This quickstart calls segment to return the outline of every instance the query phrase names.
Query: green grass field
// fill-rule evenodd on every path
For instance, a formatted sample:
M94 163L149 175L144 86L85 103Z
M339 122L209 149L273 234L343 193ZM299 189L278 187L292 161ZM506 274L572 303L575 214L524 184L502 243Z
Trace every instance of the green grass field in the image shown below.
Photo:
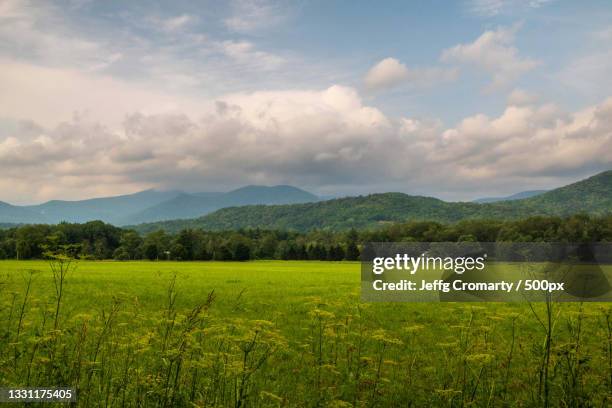
M609 406L612 402L612 308L607 304L547 304L479 303L360 303L360 265L356 263L262 261L245 263L215 262L79 262L62 281L54 280L49 263L42 261L1 261L0 266L0 386L72 386L78 390L78 406L450 406Z

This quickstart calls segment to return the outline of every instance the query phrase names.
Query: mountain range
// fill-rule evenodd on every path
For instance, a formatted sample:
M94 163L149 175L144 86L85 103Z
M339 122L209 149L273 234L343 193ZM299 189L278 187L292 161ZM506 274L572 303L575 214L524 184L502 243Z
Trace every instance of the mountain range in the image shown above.
M267 228L305 231L317 228L335 230L354 228L371 228L388 223L412 220L429 220L447 222L479 218L508 219L538 215L568 215L581 212L596 215L610 214L612 210L612 169L572 184L549 191L529 191L506 197L482 199L477 202L447 202L433 197L413 196L401 193L386 193L324 200L308 192L292 186L247 186L228 192L185 193L180 191L166 191L146 190L133 194L76 201L53 200L39 205L17 206L0 201L0 225L13 224L74 222L79 223L95 220L100 220L120 226L128 226L142 232L160 229L175 231L188 227L194 227L212 230L229 230L241 228Z
M166 220L198 217L225 207L255 204L287 204L317 201L318 197L306 191L290 186L281 185L279 186L247 186L228 192L187 193L178 191L164 191L146 190L134 194L75 201L52 200L39 205L17 206L0 201L0 223L48 223L52 224L64 221L79 223L95 220L101 220L119 226L123 225Z
M189 220L180 220L143 224L132 227L141 232L147 232L159 229L175 232L185 228L201 228L209 230L233 230L243 228L287 229L301 231L317 229L340 230L354 228L372 228L389 223L413 220L428 220L444 222L454 222L467 219L513 219L537 215L560 216L582 213L601 216L612 214L612 169L581 181L528 198L488 203L460 202L446 202L432 197L412 196L401 193L387 193L289 205L260 205L224 208L201 217Z

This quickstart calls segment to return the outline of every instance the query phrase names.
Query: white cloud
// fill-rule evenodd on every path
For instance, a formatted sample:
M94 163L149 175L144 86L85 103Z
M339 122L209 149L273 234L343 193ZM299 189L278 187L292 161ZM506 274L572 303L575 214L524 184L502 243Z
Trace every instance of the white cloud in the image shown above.
M10 200L25 196L41 200L60 197L73 198L130 191L150 187L183 188L196 190L219 189L251 183L285 183L327 189L404 190L408 187L432 195L444 190L450 198L460 198L479 190L490 190L502 185L519 190L543 181L562 183L550 175L586 173L612 166L612 99L574 113L566 113L550 105L510 106L499 116L473 115L448 128L439 123L413 118L390 118L374 107L365 105L355 89L334 85L326 89L258 92L227 95L201 109L198 116L179 113L130 114L121 128L109 127L81 116L56 126L38 126L30 122L20 124L0 138L0 170L4 176L0 184L10 181L20 190L4 188L3 199Z
M510 106L498 118L490 118L484 115L478 115L466 118L456 127L445 131L446 135L439 151L437 158L443 168L451 169L458 178L463 177L471 183L491 183L491 180L502 180L510 176L526 178L544 176L588 169L607 169L612 165L612 99L608 99L598 106L590 107L575 113L564 113L549 105L524 107Z
M366 86L370 89L381 89L393 87L404 83L414 87L420 87L431 86L443 82L454 81L457 77L458 71L455 69L450 69L437 67L419 68L409 68L394 58L389 57L382 60L372 67L367 73L364 79Z
M320 180L328 170L336 176L348 178L353 170L361 167L359 160L369 152L368 147L382 143L371 138L390 126L384 115L374 108L363 106L358 95L352 89L335 86L322 91L263 92L228 95L214 107L202 111L202 119L194 120L182 114L130 115L120 130L115 130L84 118L78 118L54 127L38 128L19 128L0 141L0 166L5 179L23 185L29 184L29 194L39 200L62 195L66 197L87 196L105 191L124 191L125 186L179 186L188 187L239 184L258 181L275 182L287 177L295 181ZM328 153L339 160L320 162L322 152ZM53 189L41 187L53 185Z
M397 59L389 57L382 60L369 70L365 78L366 85L371 88L382 88L396 85L406 79L408 75L408 69L404 64L400 63Z
M515 35L520 28L520 24L516 24L510 27L500 27L493 31L486 31L472 43L459 44L442 52L441 60L450 63L454 62L478 67L492 76L492 82L488 87L488 91L505 87L522 75L538 66L539 62L531 59L519 56L518 50L514 45Z

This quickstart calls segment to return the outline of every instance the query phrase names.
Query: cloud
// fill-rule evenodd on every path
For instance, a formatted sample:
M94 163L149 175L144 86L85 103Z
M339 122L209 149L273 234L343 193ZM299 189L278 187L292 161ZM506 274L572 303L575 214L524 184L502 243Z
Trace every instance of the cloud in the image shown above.
M524 107L510 106L499 117L489 118L481 114L466 118L457 126L443 132L443 144L445 148L438 158L443 166L453 168L457 175L467 178L474 182L507 177L511 175L525 177L539 177L567 172L583 172L594 169L608 169L612 163L612 130L612 99L607 99L601 104L573 113L565 113L550 105Z
M4 178L24 186L29 183L31 196L41 200L55 196L68 197L98 195L106 192L125 191L126 186L176 186L198 188L255 182L275 182L287 177L295 181L321 180L328 170L340 178L348 179L355 170L362 167L359 160L365 156L369 145L378 144L369 138L389 125L384 115L377 110L363 105L356 92L348 88L336 86L320 91L264 92L228 95L214 107L206 111L196 120L181 114L130 114L119 131L80 117L54 127L20 128L0 140L0 161ZM320 154L326 153L343 160L328 160ZM320 140L319 147L311 141ZM51 185L55 188L42 188Z
M507 96L507 101L508 105L519 106L524 105L528 105L532 104L537 101L538 98L536 94L527 91L523 89L515 89Z
M365 105L355 89L336 85L322 90L273 91L229 94L202 108L197 116L180 113L129 114L119 129L80 116L56 126L44 126L22 121L0 137L0 168L5 201L25 196L37 199L89 197L95 195L121 193L149 187L201 190L223 189L251 183L270 184L286 183L328 191L412 190L430 194L446 193L446 197L455 198L505 186L516 189L561 184L559 174L585 174L612 167L612 98L577 112L564 112L551 105L508 106L497 118L479 114L466 117L453 127L444 127L440 122L411 118L390 118L374 107ZM9 179L19 190L7 188Z
M325 192L416 191L455 198L498 186L519 190L559 185L563 174L586 174L610 167L611 101L606 101L577 112L565 112L552 105L543 104L525 90L515 89L508 97L508 106L499 116L469 115L454 126L444 126L440 120L411 117L391 117L364 102L353 87L303 85L342 82L350 75L345 72L328 81L320 72L330 76L329 69L303 60L290 53L262 48L256 32L285 21L287 7L272 2L237 2L232 7L232 16L221 23L236 33L224 38L221 30L209 35L199 32L201 16L176 13L161 15L155 28L139 8L121 15L121 29L111 29L107 18L76 19L74 10L64 10L50 2L31 3L25 0L0 1L0 162L2 201L39 201L51 198L78 198L131 192L148 187L217 190L253 183L289 183ZM393 58L383 59L368 72L364 80L369 90L397 87L422 87L456 79L460 65L472 65L492 75L491 88L506 87L538 63L518 54L513 42L518 26L488 31L471 43L457 45L441 54L448 66L413 67ZM602 100L611 94L608 53L604 49L597 54L575 59L557 78Z
M455 69L451 69L435 67L421 68L409 68L394 58L389 57L382 60L372 67L367 73L363 81L369 89L381 89L390 88L402 84L408 84L414 87L422 87L431 86L443 82L454 81L457 77L458 71Z
M265 70L274 70L281 66L285 61L285 59L277 55L262 51L256 49L253 43L246 41L232 41L228 40L221 43L219 45L224 54L237 62L250 65L250 66Z
M130 83L157 92L181 92L185 94L221 94L237 89L252 89L254 85L263 86L278 84L286 75L279 68L292 67L297 72L304 61L297 62L291 56L262 49L254 41L228 40L216 36L212 38L197 30L200 16L192 14L157 14L152 16L138 9L122 11L116 17L120 23L120 30L106 19L80 19L51 2L33 4L26 0L0 1L0 62L5 61L11 64L28 64L33 68L63 69L65 73L90 74L95 73L101 76L112 76L115 82L123 82L131 88ZM28 89L35 86L57 88L59 84L49 84L36 77L32 77ZM0 65L0 81L4 68Z
M486 31L472 43L459 44L442 52L441 60L448 63L456 63L474 66L492 75L492 81L486 88L490 91L505 87L522 75L538 66L539 62L528 58L520 57L517 49L514 45L515 35L522 25L516 24L510 27L500 27L493 31Z
M69 24L61 18L61 12L51 3L35 3L25 0L9 0L0 3L0 55L12 55L22 60L26 60L49 66L77 66L92 69L108 61L116 52L98 40L85 38L74 34Z
M408 69L404 64L400 63L397 59L389 57L382 60L369 70L365 78L366 85L370 88L383 88L395 85L404 81L407 77L409 73Z
M51 67L44 67L0 58L0 89L4 89L0 94L1 116L6 118L29 119L48 127L69 119L77 112L86 115L91 120L98 121L114 128L120 126L126 114L137 112L153 114L157 113L182 112L189 114L197 114L206 104L205 100L162 91L157 87L149 86L145 83L130 82L93 72L81 72L77 70Z
M537 9L554 1L555 0L470 0L468 3L468 10L473 14L482 17L491 17L506 14L522 13L531 9Z
M242 33L248 33L267 28L273 27L285 21L287 17L287 9L280 3L267 0L235 0L231 2L232 15L224 20L225 26L231 30Z
M154 17L156 18L151 18L151 22L157 25L157 27L163 31L171 33L179 30L195 22L197 19L196 17L188 14L182 14L177 16L162 18Z

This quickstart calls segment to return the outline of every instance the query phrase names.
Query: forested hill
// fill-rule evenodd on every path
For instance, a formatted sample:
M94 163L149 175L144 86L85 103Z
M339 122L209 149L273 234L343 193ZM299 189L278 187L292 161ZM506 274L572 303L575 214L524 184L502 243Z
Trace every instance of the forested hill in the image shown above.
M512 203L522 206L530 208L540 213L544 210L547 214L556 215L569 215L582 212L600 215L612 213L612 170L610 170L572 184L552 190L540 195L522 200L518 200Z
M506 218L510 219L528 215L528 211L515 208L506 204L488 205L472 203L451 203L429 197L411 196L400 193L385 193L364 196L335 199L321 202L304 204L267 206L263 205L226 208L196 219L171 221L138 225L136 229L143 232L159 229L173 232L190 227L195 227L210 230L233 230L243 228L266 228L305 231L315 229L335 230L373 228L393 222L401 222L409 220L433 220L443 222L453 222L469 218Z
M608 171L573 184L553 190L538 196L521 200L507 201L484 204L461 202L447 202L429 197L411 196L400 193L387 193L337 199L312 203L268 206L262 205L226 208L196 219L171 221L138 225L134 228L145 233L159 228L172 232L191 227L212 230L233 230L245 228L285 229L303 231L315 229L340 230L355 228L373 228L392 222L400 222L416 220L430 220L442 222L454 222L465 219L513 219L536 215L568 215L582 212L597 215L604 215L612 212L612 171Z

